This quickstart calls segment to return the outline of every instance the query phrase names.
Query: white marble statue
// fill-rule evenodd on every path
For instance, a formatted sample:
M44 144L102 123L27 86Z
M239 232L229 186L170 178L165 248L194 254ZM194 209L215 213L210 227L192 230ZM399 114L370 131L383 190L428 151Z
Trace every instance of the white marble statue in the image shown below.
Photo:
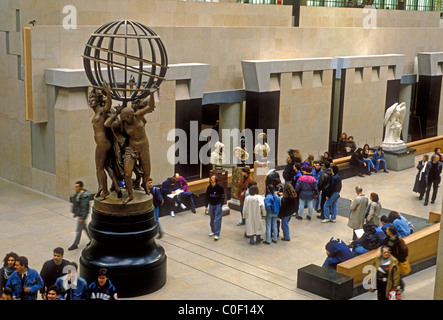
M211 154L210 158L210 162L213 166L214 169L219 169L223 167L226 163L226 158L224 150L224 144L218 141L214 144L215 149Z
M257 138L258 138L259 142L255 145L254 149L254 153L256 156L257 161L262 162L266 162L267 160L268 155L270 151L270 147L267 142L267 135L264 133L260 133Z
M406 148L406 144L401 139L402 126L404 121L406 109L406 105L403 101L402 103L396 103L386 110L384 122L385 130L385 138L381 146L384 150L398 150Z

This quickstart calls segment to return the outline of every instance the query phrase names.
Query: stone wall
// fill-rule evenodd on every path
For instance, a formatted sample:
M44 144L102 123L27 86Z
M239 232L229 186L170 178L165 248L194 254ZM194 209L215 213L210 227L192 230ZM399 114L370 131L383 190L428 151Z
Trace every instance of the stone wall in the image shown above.
M207 64L209 68L203 91L207 92L244 89L244 77L241 65L242 60L301 59L321 57L363 56L395 53L405 55L403 74L416 73L415 61L418 52L443 52L443 44L437 40L443 38L443 29L429 26L415 27L411 19L411 26L375 29L332 27L289 27L290 11L287 6L273 6L226 3L179 2L171 1L94 1L94 9L82 10L88 7L88 1L2 1L0 5L0 44L8 43L7 47L0 45L0 135L5 138L0 140L0 177L64 198L71 192L73 180L83 179L94 189L94 174L92 129L90 122L92 115L87 105L85 88L73 89L59 88L52 92L48 90L45 70L49 68L79 69L83 67L81 55L88 37L98 26L115 19L131 18L152 27L161 37L167 49L170 64L196 63ZM187 93L182 88L183 82L166 81L163 85L158 101L158 108L148 121L149 135L152 149L153 169L156 173L156 182L173 173L170 164L165 161L164 153L169 145L165 144L165 133L174 127L174 108L178 93ZM37 26L31 27L34 106L39 116L38 123L25 122L25 103L24 94L21 29L31 19L37 19ZM303 95L321 95L322 100L327 96L314 90L310 92L292 88L280 100L288 102L281 106L286 113L295 108L305 109L309 107L309 102L300 104ZM77 30L66 30L60 25L63 19L62 9L65 4L73 4L79 8ZM52 173L36 166L35 158L44 159L52 154L55 161L55 169ZM303 154L322 152L323 142L317 147L317 139L302 149ZM381 115L383 88L373 92L378 115ZM362 109L354 109L352 113L358 121L366 121L365 117L369 104ZM32 147L32 131L35 139L41 134L43 149ZM304 121L307 125L316 124L315 120L318 116L315 111ZM325 100L320 108L315 108L327 118L328 112ZM280 86L288 86L289 75L282 75ZM228 18L236 15L242 16L229 25ZM54 142L48 146L51 141L49 130L54 130ZM414 12L418 20L428 13ZM280 163L283 158L284 147L278 155ZM214 11L224 14L225 18L216 17ZM329 71L323 74L323 79L330 79ZM291 126L284 117L280 124ZM160 18L161 12L169 16ZM182 19L173 14L183 14ZM282 142L288 137L281 135ZM355 105L362 107L356 99ZM49 116L54 112L54 120ZM359 127L357 122L351 126Z

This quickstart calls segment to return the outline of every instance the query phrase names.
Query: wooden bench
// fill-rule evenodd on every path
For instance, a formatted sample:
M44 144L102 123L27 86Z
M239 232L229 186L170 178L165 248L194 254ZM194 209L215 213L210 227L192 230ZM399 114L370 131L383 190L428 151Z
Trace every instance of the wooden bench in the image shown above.
M432 211L430 212L429 213L429 217L428 222L431 223L436 223L440 222L441 216L441 211Z
M411 265L435 256L437 253L440 224L436 223L428 227L426 227L405 237L404 240L409 250L409 254L408 259ZM337 272L350 277L354 278L354 286L361 284L367 273L363 273L363 268L367 265L372 265L373 261L380 253L380 249L376 249L348 260L337 265Z
M437 136L420 140L415 141L406 143L407 148L412 148L416 150L414 155L418 155L425 154L430 152L434 152L435 148L443 148L443 135L439 135L441 136Z
M342 179L344 179L352 177L357 175L358 173L358 168L350 163L351 156L345 156L347 157L336 158L338 159L333 159L333 165L337 165L339 168L339 174ZM370 151L368 159L371 159L373 155Z

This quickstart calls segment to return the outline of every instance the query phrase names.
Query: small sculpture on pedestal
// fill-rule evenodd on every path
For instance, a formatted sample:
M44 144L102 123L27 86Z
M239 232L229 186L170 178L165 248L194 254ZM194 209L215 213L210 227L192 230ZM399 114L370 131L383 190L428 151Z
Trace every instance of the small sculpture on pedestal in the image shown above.
M259 194L265 194L266 190L266 178L267 174L271 168L269 166L268 156L270 152L270 147L267 142L267 136L265 133L261 133L256 137L259 141L254 148L254 152L256 159L254 162L254 172L255 180L257 184L259 190Z
M217 170L220 171L225 169L223 167L226 163L226 157L224 151L224 144L218 141L214 144L215 150L211 153L210 162L213 166L213 170Z
M385 114L384 124L385 128L385 138L381 146L384 150L391 151L401 150L406 148L406 144L401 139L402 126L404 121L406 109L406 105L404 102L400 104L396 103L389 108L388 108Z

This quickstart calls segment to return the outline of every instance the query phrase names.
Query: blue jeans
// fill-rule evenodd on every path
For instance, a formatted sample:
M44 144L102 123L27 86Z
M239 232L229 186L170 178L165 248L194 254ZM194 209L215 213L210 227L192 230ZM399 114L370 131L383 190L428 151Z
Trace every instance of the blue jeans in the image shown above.
M210 217L210 222L211 232L215 234L214 235L218 236L220 235L222 220L222 206L221 204L213 205L209 204L208 209Z
M291 215L289 216L287 216L281 219L281 226L283 233L283 239L288 240L290 240L289 222L291 219Z
M363 254L369 251L369 250L366 249L362 246L358 244L357 244L354 249L353 251L354 255L355 256Z
M371 159L364 159L364 162L368 165L366 166L369 173L370 172L372 171L370 170L375 168L374 164Z
M310 218L312 216L313 206L315 199L307 200L300 199L299 204L299 216L302 217L303 217L303 214L305 203L307 203L308 209L308 214Z
M277 227L278 215L274 213L268 212L266 216L266 242L268 242L269 243L271 239L271 229L272 231L273 237L272 241L277 242L277 236L278 232Z
M158 232L159 234L163 233L162 230L161 226L159 222L159 207L154 207L154 211L155 219L158 225Z
M195 207L193 199L192 192L182 192L176 197L180 205L182 202L182 196L188 197L191 205L191 209L195 209Z
M334 192L328 200L326 200L324 207L324 217L326 220L329 219L335 220L336 218L338 209L337 208L337 201L340 196L339 192ZM331 213L331 217L330 215Z
M321 196L319 193L319 195L314 201L314 206L316 210L319 210L320 208L321 200Z
M375 171L378 171L380 167L380 164L382 164L384 170L388 169L386 167L386 161L383 159L379 160L381 161L375 161Z

